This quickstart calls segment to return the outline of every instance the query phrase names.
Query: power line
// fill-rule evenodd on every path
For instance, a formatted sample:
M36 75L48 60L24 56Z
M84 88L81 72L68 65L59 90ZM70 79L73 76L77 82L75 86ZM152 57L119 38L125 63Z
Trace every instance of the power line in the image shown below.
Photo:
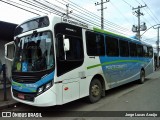
M148 6L147 4L147 7L149 10L159 23L160 23L160 22L151 10Z
M152 19L156 24L158 24L156 20L155 21L154 17L152 17L150 13L145 9L144 9Z
M147 5L144 0L141 0L142 2L147 5L148 10L150 11L150 13L145 10L155 22L155 23L157 23L157 21L160 23L159 19L154 14L151 10L148 5ZM151 16L152 13L153 17ZM155 21L155 18L157 21ZM136 0L137 2L140 3ZM151 14L150 13L151 13Z
M95 20L97 22L101 21L99 20L101 19L95 18L95 15L94 17L89 14L85 14L83 11L76 9L72 7L70 7L71 9L78 12L79 13L83 14L84 16L89 18L90 19ZM126 30L119 27L109 24L104 23L104 25L108 26L109 27L115 28L122 31L126 31L125 32L129 30ZM64 4L64 3L63 2L63 4ZM86 18L86 19L87 19L88 18Z
M49 2L44 0L42 1L43 0L36 1L38 0L29 0L31 1L27 0L26 1L24 0L19 0L19 1L24 3L28 5L29 5L29 6L22 5L29 8L33 10L40 11L38 12L43 11L41 12L45 11L44 13L48 14L46 13L50 12L48 13L53 13L53 12L58 15L62 16L65 14L62 11L66 12L66 10ZM88 23L99 27L100 25L98 23L99 18L98 20L98 18L94 19L88 19L91 17L86 18L88 17L83 17L86 16L86 12L84 9L83 11L85 11L85 13L84 15L82 11L82 14L83 15L85 16L80 16L75 14L72 15L72 19L74 19L78 21L79 20L86 22L88 22ZM123 32L121 32L125 30L121 28L122 27L116 26L114 23L113 25L109 23L106 24L105 22L104 27L108 29L107 30L118 33L125 35L128 35L126 34L128 31L126 33L126 30L123 34ZM20 6L21 4L15 2L13 3L17 5L14 6L18 6L18 5ZM88 16L97 17L92 14L89 14L90 15ZM75 10L79 11L82 9L76 9ZM36 12L30 11L33 13L34 13ZM34 7L37 9L32 8ZM64 2L63 5L65 5ZM29 7L30 5L31 7ZM76 19L77 18L79 19Z
M148 23L151 25L149 26L154 26L143 16L142 18Z
M141 0L145 5L147 5L146 7L149 9L149 11L153 14L151 15L146 9L144 9L147 13L153 20L157 24L157 21L156 20L158 20L159 21L155 16L146 3L143 0ZM141 5L141 3L138 0L135 0L137 3ZM152 16L153 15L153 16ZM156 20L155 20L156 19Z
M147 4L147 8L149 9L149 10L159 23L160 23L159 19L157 18L151 10ZM145 0L141 0L145 3L146 4L144 1Z
M145 4L147 4L143 1L145 0L140 0Z
M38 0L32 0L40 4L41 5L42 5L49 8L50 9L55 11L61 14L62 17L64 13L63 13L60 11L49 6L44 4L45 3L39 2L42 0L36 1Z
M124 0L121 0L128 5L132 8L133 8L133 6Z
M117 9L117 10L125 19L129 24L130 22L122 13L118 7L116 7L110 0L111 5L116 9Z
M103 0L101 0L100 4L99 2L97 2L95 3L96 7L97 5L101 5L101 9L97 9L101 11L101 29L104 29L104 9L106 9L107 7L104 8L103 5L105 3L109 2L109 0L106 0L104 3Z
M147 40L152 40L156 38L157 38L157 34L155 37L144 39Z
M41 15L39 14L38 14L29 10L23 8L18 6L11 3L5 2L7 1L0 0L0 2L2 2L10 5L18 8L31 13L34 14L38 15L39 16Z
M23 1L25 0L18 0L20 1L31 6L33 6L46 11L49 12L51 11L48 11L45 7L44 9L41 5L41 7L30 1L28 3L28 0Z
M63 16L61 15L63 14L59 12L49 8L50 7L44 6L42 5L44 4L41 4L35 1L31 1L33 2L27 0L23 1L25 0L18 0L20 1L31 6L33 6L40 9L45 11L49 13L53 13L57 15ZM51 11L52 11L53 12L51 12Z
M71 2L73 1L67 0L68 1L73 4L70 4L78 9L82 10L83 11L85 12L83 13L88 13L90 15L95 18L99 18L97 19L101 18L99 16L95 14L80 6L75 3ZM120 28L125 29L128 31L129 31L129 30L121 26L111 22L107 20L104 20L105 22L112 25ZM65 2L67 1L63 0L61 0ZM58 2L59 2L60 1L58 1ZM56 1L57 1L57 0L56 0Z
M141 4L138 0L135 0L140 6Z
M124 0L121 0L130 7L133 8L133 6ZM133 16L133 21L135 25L135 20Z
M85 15L85 17L89 15L90 16L92 16L87 19L86 17L87 21L89 18L92 22L94 19L94 23L97 22L98 19L99 22L99 18L97 18L97 20L95 20L96 16L95 16L91 14L90 15L91 12L88 13L90 14L87 14L86 11L82 9L84 8L79 7L81 8L80 11L78 9L77 6L76 6L72 4L69 5L72 6L73 6L77 8L77 9L76 9L72 7L69 7L73 10L78 11L78 13L81 13L81 11L84 18ZM64 2L65 2L67 1L63 0L62 0L63 1L63 3L59 1L57 0L55 0L63 5L64 5L66 4ZM112 32L114 27L117 29L120 29L120 27L114 26L112 26L111 30L112 28ZM110 24L106 24L108 25L104 24L107 26L107 30L109 26L111 26ZM119 30L122 31L124 31L124 29ZM90 18L93 17L92 19ZM128 29L127 32L129 31ZM83 11L84 11L85 11L84 13ZM69 3L67 3L67 4L68 4ZM75 3L74 2L74 4L75 4ZM126 31L125 30L125 32L126 32Z
M19 3L8 0L8 2L11 2L20 6L26 7L27 8L32 9L39 12L46 14L48 14L44 12L37 9L35 9L31 7L20 4Z
M139 9L146 7L146 3L143 7L142 5L137 7L138 8L132 8L132 10L138 10L134 12L137 14L138 22L138 26L137 27L133 26L133 32L137 32L138 39L140 40L141 36L140 33L141 29L140 20L140 16L143 15L145 15L139 11L141 10ZM145 29L142 30L146 30L146 27L144 23L143 27L144 25ZM134 30L135 29L137 30Z
M86 21L90 23L93 25L95 25L95 23L96 23L96 26L99 26L98 23L97 24L96 22L98 21L93 18L92 20L91 20L87 18L86 18L83 16L82 18L82 16L78 18L82 20L83 19L83 21ZM115 32L115 31L122 34L123 33L116 30L113 30L113 28L110 28L112 29L108 28L108 25L106 25L108 30L109 29L111 30ZM64 2L66 2L67 1L62 0L64 1L62 4L62 2L61 2L57 0L55 0L63 5L65 5L65 3ZM69 8L73 8L71 9L79 12L80 13L82 12L80 11L79 11L78 10L71 7ZM77 17L74 12L70 15L73 15ZM81 14L83 14L84 15L84 13L86 17L87 15L85 14L86 12ZM71 3L70 5L72 5ZM67 4L68 4L69 3L67 3ZM88 21L88 20L89 20L90 21ZM93 21L94 20L96 21ZM121 31L122 31L122 30L121 29ZM125 33L125 35L126 35L126 34Z

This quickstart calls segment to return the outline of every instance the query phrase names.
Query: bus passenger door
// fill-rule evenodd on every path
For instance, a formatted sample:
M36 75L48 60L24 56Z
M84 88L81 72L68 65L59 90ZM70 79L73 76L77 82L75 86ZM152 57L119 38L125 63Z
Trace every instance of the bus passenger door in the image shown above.
M68 32L64 33L63 32L65 31L59 31L62 33L57 33L56 36L56 50L57 68L57 78L63 81L62 90L62 97L63 103L66 103L74 100L79 99L80 95L80 82L79 80L81 79L79 75L80 72L83 71L82 67L84 59L83 46L82 38L79 36L74 35L76 31L79 31L75 28L77 30L72 30L68 28L67 30L71 30ZM72 35L70 32L73 32ZM58 30L60 30L59 28Z

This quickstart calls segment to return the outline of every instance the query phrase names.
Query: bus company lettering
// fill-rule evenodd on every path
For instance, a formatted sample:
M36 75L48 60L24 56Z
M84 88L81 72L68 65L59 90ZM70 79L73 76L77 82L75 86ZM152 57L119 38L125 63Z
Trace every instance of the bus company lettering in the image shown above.
M124 69L128 66L125 64L121 65L112 65L106 66L106 69L111 70L119 70Z
M72 20L69 20L65 18L62 19L63 22L67 22L71 24L79 26L84 28L88 28L88 25L84 23L77 22Z

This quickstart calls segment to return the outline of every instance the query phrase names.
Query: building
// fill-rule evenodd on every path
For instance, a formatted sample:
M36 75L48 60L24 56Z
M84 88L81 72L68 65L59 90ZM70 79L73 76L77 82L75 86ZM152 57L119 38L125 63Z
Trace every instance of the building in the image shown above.
M11 71L11 66L12 65L8 64L8 60L7 62L4 57L5 51L4 45L9 42L12 41L13 41L14 33L15 27L16 29L17 24L10 23L6 22L0 21L0 59L2 63L2 64L6 64L7 68L7 77L9 78L11 73L10 69Z

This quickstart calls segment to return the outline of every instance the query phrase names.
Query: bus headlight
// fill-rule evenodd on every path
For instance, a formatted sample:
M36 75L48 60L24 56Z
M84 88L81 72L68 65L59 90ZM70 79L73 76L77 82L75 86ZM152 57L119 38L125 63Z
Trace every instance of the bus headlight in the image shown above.
M42 93L44 89L44 86L40 86L42 87L38 88L38 94Z
M52 83L50 82L46 84L45 89L49 89L52 85Z
M52 81L49 82L38 88L37 92L37 96L38 95L46 91L47 90L52 87Z

